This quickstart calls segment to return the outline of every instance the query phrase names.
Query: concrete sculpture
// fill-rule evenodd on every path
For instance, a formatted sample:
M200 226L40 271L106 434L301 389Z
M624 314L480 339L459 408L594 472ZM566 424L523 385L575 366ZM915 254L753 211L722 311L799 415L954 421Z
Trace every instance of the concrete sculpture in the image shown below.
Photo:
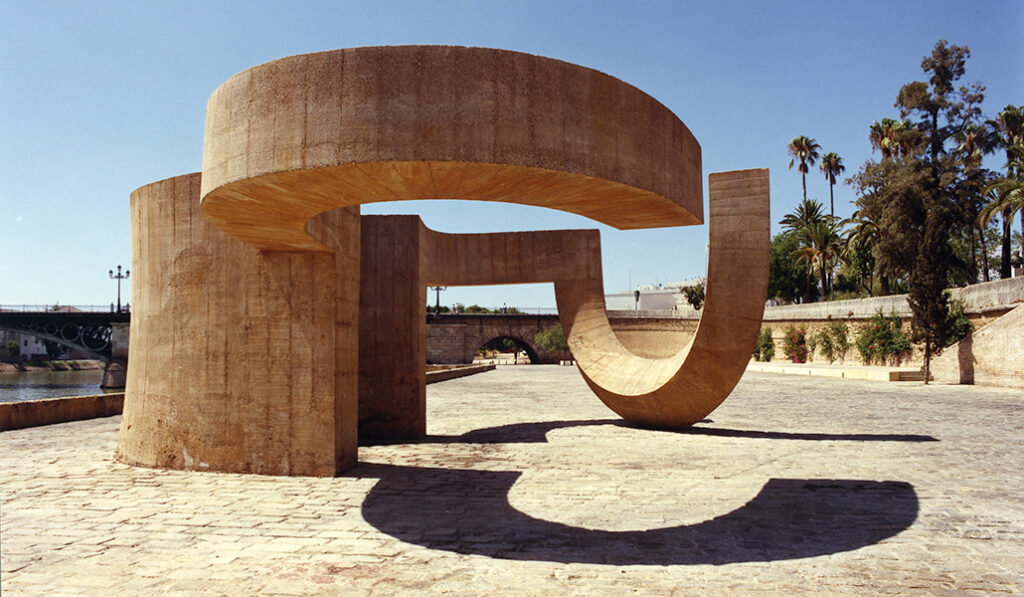
M430 231L415 216L359 217L360 203L434 198L506 201L569 211L624 229L695 224L703 220L700 147L683 123L665 107L636 88L591 69L516 52L460 47L377 47L287 57L238 73L214 92L208 104L202 172L147 185L132 193L134 308L125 409L118 450L121 460L149 466L277 474L334 475L355 464L358 436L404 440L424 435L425 290L427 285L554 282L560 316L582 373L599 398L624 418L653 427L681 427L700 420L727 396L742 373L759 326L767 281L768 181L766 169L715 174L710 179L711 232L707 306L693 342L670 357L650 358L631 353L614 337L604 312L599 243L597 231L561 231L453 236Z

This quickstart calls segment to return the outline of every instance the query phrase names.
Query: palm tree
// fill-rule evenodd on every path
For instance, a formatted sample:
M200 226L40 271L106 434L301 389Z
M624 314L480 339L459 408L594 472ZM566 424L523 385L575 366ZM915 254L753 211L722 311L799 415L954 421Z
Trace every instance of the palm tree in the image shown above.
M804 136L799 136L791 140L788 149L788 153L794 156L789 165L790 170L798 159L799 161L798 171L802 173L803 191L803 200L807 201L806 184L806 175L809 170L809 166L813 166L819 155L818 151L820 147L815 140Z
M990 149L1001 148L1006 150L1007 164L1007 175L1003 180L1015 178L1019 179L1024 173L1024 168L1021 164L1020 156L1013 147L1024 145L1024 106L1015 106L1011 104L1006 106L994 119L985 122L992 132L993 143ZM1010 276L1011 228L1010 219L1012 215L1012 200L1002 212L1003 220L1003 231L1002 254L1000 269L1000 277L1005 278ZM1024 210L1021 210L1022 231L1024 229ZM1005 190L1000 192L1000 198L1005 194ZM1008 181L1008 185L1012 188L1012 181Z
M1001 213L1003 218L1003 249L1005 264L1008 270L1009 262L1009 253L1007 249L1013 236L1010 231L1010 221L1015 213L1020 212L1024 221L1024 143L1007 148L1007 152L1011 159L1007 165L1008 176L999 178L986 187L985 192L994 195L995 199L983 208L978 217L978 221L982 226L987 225L996 213ZM1020 258L1024 261L1024 248ZM1003 274L1001 264L1001 277L1009 277ZM1021 229L1024 231L1024 222Z
M912 128L912 124L907 120L901 121L885 117L881 122L875 121L870 125L869 140L873 150L880 150L883 158L898 159L907 152L907 138L903 133Z
M802 229L822 221L826 218L822 212L822 205L815 199L806 200L799 204L794 212L785 216L780 222L783 227L792 232L798 232Z
M794 252L791 257L796 263L806 263L809 269L818 273L821 286L822 301L827 295L828 290L827 281L830 273L835 262L842 257L842 246L838 225L832 217L814 223L802 229L798 233L801 247Z
M983 154L990 150L993 144L992 136L986 126L973 123L969 123L954 135L958 143L957 152L960 156L964 166L963 177L958 194L958 204L969 232L972 271L976 273L978 269L978 240L984 246L983 230L978 223L978 216L985 197L984 188L987 181L988 171L981 168ZM981 251L983 264L982 275L983 281L989 281L988 263L986 251Z
M824 175L830 186L830 215L834 218L834 207L833 188L836 183L836 177L846 170L842 162L842 158L835 152L829 152L821 157L820 168Z
M791 234L797 235L799 240L803 232L825 221L830 217L823 214L822 205L815 199L806 199L797 206L794 212L786 215L779 223ZM807 267L808 292L804 300L809 300L813 297L811 290L814 285L810 283L813 267ZM813 263L813 259L809 259L808 263ZM794 255L790 255L791 259L795 259Z

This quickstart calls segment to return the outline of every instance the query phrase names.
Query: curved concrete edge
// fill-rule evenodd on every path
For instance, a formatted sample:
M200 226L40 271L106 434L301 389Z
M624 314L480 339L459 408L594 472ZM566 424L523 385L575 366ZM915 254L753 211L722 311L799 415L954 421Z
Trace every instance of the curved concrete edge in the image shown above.
M745 370L761 323L767 286L770 216L769 174L767 169L714 173L709 178L710 207L707 300L693 341L674 356L663 358L643 358L625 349L612 332L604 307L602 284L555 284L559 312L580 371L598 397L617 414L634 423L661 428L682 428L702 420L728 396Z
M598 71L561 61L512 51L450 46L391 46L346 49L287 57L250 68L230 78L211 95L207 107L202 173L202 213L221 230L260 249L324 251L302 228L306 219L332 208L379 201L445 198L504 201L541 206L575 213L624 229L695 224L703 221L701 147L680 118L640 89Z
M0 431L4 431L32 427L89 419L114 416L122 413L125 393L109 393L105 394L54 398L28 401L0 403Z

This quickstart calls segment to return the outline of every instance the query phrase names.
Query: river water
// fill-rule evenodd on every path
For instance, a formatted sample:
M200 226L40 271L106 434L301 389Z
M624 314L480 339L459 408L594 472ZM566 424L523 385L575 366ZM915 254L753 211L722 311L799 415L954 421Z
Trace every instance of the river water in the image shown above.
M101 390L100 385L102 379L103 369L95 370L69 371L0 372L0 402L10 402L69 396L91 395L105 393L123 392L122 389Z

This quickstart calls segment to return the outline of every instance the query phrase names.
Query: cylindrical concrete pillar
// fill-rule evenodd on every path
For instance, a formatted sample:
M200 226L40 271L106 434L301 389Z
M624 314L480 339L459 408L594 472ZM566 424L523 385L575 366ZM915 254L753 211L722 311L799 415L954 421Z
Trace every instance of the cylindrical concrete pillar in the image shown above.
M332 253L262 252L218 231L199 214L200 173L193 173L145 185L131 194L133 269L131 344L124 413L118 448L118 459L133 464L167 468L291 475L331 476L355 464L357 383L355 330L359 328L354 301L335 300L339 286L358 289L359 208L333 212L330 224L337 238L354 238L355 255L338 256ZM336 345L336 331L340 329L349 339Z

